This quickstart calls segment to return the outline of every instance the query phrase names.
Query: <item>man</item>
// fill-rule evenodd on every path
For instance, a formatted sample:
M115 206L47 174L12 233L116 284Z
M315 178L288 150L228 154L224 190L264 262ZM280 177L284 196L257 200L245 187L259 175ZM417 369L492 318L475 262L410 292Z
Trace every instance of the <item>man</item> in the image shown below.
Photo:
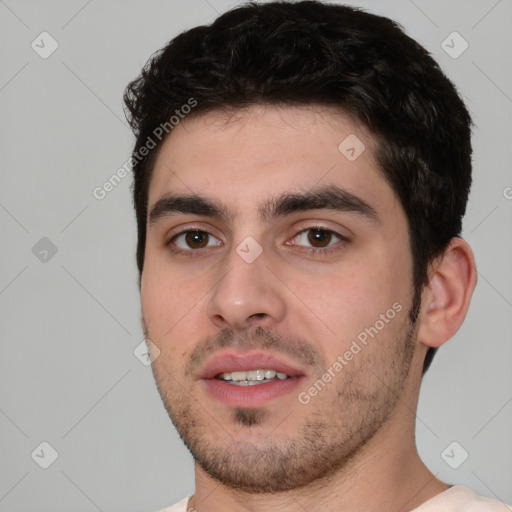
M166 511L395 511L510 510L506 505L436 479L419 458L414 439L415 414L421 380L437 348L453 336L465 317L477 279L471 247L459 237L471 180L470 116L451 82L444 76L427 52L390 20L345 6L308 1L243 5L221 16L211 26L195 28L178 36L148 62L139 78L129 85L124 97L137 139L134 151L134 200L138 224L138 253L143 328L151 351L153 372L165 407L195 461L196 492Z

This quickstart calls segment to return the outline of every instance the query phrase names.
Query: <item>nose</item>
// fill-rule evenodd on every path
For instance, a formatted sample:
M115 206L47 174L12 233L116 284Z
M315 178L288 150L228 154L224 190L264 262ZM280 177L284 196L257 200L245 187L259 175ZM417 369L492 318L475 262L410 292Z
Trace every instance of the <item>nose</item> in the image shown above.
M238 254L234 248L219 268L218 284L214 287L206 303L206 313L214 325L220 329L231 328L240 331L256 326L271 327L283 320L286 313L286 306L282 284L268 266L268 260L265 256L264 250L255 261L248 262Z

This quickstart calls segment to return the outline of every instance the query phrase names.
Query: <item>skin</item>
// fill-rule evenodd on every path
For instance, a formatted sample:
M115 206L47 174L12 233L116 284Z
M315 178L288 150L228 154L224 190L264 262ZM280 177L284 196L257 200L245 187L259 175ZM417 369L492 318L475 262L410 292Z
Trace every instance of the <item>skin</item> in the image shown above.
M380 173L373 158L374 141L361 127L334 109L320 106L275 107L253 106L229 116L217 112L183 120L165 140L157 157L149 191L149 210L165 193L198 194L224 204L229 214L225 221L191 213L170 215L148 225L144 268L141 281L142 320L146 335L160 352L151 365L162 399L171 418L195 458L196 492L188 506L198 511L339 510L391 511L410 510L449 487L434 477L419 459L414 438L415 416L424 357L428 346L439 346L452 336L463 321L477 277L471 248L461 239L453 239L444 254L431 264L429 283L423 288L420 314L414 326L408 317L413 301L412 264L405 213L391 187ZM228 347L241 351L258 348L278 355L307 374L300 389L253 410L228 407L210 396L199 373L211 356ZM260 205L282 192L303 192L322 185L338 186L361 198L376 211L378 223L356 213L319 209L292 213L267 221L257 215ZM398 302L402 309L306 404L299 402L298 393L307 391L350 347L354 338ZM349 161L337 148L349 134L355 134L367 147L355 161ZM250 235L262 247L262 254L249 264L235 250ZM207 233L207 247L187 246L186 237L172 238L185 230L198 229ZM317 226L340 234L348 240L327 237L327 248L307 235ZM189 252L176 254L171 248ZM318 253L307 252L316 245Z

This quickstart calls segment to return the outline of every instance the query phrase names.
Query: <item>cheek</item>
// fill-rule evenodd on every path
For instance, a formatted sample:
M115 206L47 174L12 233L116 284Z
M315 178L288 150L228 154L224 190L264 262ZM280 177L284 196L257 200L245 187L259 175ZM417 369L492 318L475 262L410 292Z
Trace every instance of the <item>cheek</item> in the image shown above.
M196 326L200 326L200 318L204 313L204 296L206 292L206 280L184 279L176 272L171 269L150 269L144 270L141 282L141 306L152 340L162 350L175 352L177 344L171 340L180 340L179 346L185 351L188 344L193 345L193 340L197 337Z
M315 324L324 332L329 340L325 348L332 358L334 353L342 353L346 348L364 329L373 325L397 302L405 307L409 283L409 262L397 251L390 251L358 258L332 269L328 274L318 272L313 274L297 273L289 276L290 283L295 281L294 291L301 300L296 302L294 309L300 324L311 323L309 332L313 333Z

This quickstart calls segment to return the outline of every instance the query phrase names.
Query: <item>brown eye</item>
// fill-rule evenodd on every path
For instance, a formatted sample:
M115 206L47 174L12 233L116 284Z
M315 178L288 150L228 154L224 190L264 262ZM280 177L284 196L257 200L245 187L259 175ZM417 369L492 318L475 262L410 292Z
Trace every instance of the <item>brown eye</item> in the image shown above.
M185 237L185 241L188 246L195 249L202 248L206 246L208 242L208 233L201 231L190 231L186 233Z
M296 234L289 245L300 247L305 251L314 254L323 255L343 249L349 241L348 238L332 230L319 226L315 226L307 229L304 229Z
M189 230L183 231L173 236L167 244L172 250L173 245L177 248L176 251L181 252L191 252L209 247L221 245L221 242L209 233L198 229Z
M315 247L323 247L328 246L332 238L332 232L322 229L315 228L308 230L309 233L307 238L310 243Z

